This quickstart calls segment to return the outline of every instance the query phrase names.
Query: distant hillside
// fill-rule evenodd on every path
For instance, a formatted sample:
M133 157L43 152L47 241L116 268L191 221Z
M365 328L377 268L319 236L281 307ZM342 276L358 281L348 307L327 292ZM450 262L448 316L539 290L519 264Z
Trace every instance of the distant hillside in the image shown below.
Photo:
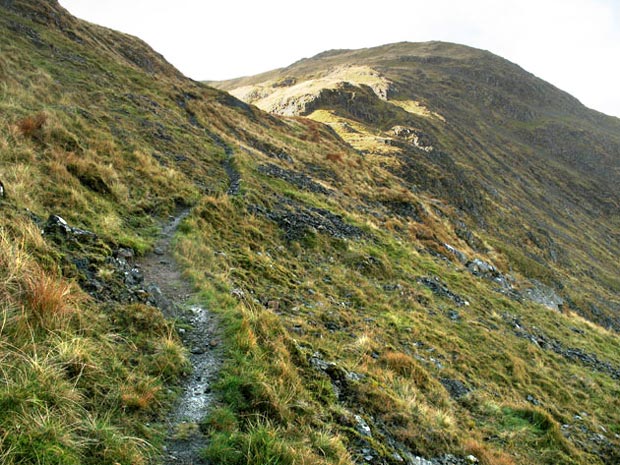
M618 277L620 189L620 120L587 109L574 98L507 61L488 52L454 44L433 42L425 43L401 43L368 49L329 51L270 73L213 84L262 109L282 115L301 115L326 123L362 153L384 156L405 189L422 189L456 206L508 255L514 254L512 266L533 278L539 278L566 294L569 308L608 327L620 328L620 310ZM585 293L593 297L586 302L581 300Z
M225 92L187 79L141 40L75 19L54 0L0 0L0 369L0 464L134 465L183 463L317 465L371 464L446 465L612 464L620 462L620 362L618 166L619 121L583 108L576 100L496 56L466 47L441 43L398 44L360 51L332 51L261 76L218 85L276 114L268 113ZM205 380L202 355L217 353L224 359L218 375ZM181 408L211 398L207 416ZM157 287L145 277L148 267L163 270Z

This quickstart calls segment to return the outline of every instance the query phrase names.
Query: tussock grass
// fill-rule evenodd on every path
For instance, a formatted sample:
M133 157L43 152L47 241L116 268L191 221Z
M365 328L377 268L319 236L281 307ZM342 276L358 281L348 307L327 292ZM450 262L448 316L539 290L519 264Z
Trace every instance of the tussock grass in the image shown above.
M0 446L3 463L97 464L146 463L146 458L156 452L145 438L144 412L151 412L169 399L162 393L162 379L175 379L186 364L180 342L170 337L170 326L159 316L153 314L151 324L139 327L140 346L113 336L127 329L114 325L74 283L44 268L33 254L41 254L50 247L26 218L15 216L11 231L5 227L0 228L0 288L1 300L0 353L2 381L0 385ZM156 440L159 436L155 429L146 429L151 440ZM157 345L157 350L148 350L151 345Z

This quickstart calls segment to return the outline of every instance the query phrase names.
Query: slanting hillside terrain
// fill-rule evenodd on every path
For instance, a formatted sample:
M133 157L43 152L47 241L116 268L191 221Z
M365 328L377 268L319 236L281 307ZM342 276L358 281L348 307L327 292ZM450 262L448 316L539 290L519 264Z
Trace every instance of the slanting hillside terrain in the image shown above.
M447 43L433 42L417 44L403 43L355 51L331 51L263 75L214 84L267 111L283 115L302 115L329 125L367 158L379 157L404 188L421 190L450 203L492 246L501 250L514 267L526 276L544 281L562 294L568 308L607 327L620 329L618 262L620 239L618 234L620 201L620 120L587 109L574 98L507 61L484 51Z
M210 464L607 464L620 462L619 214L620 122L584 108L569 96L492 54L451 44L399 44L361 51L334 51L258 77L217 84L243 99L186 78L140 40L75 19L54 0L0 0L0 178L2 185L0 236L0 461L4 464L175 464L163 444L202 443L201 460ZM213 392L217 402L203 419L192 415L168 432L168 415L183 416L175 399L182 393L196 356L216 347L225 357L216 382L199 388ZM185 306L214 311L220 326L191 332L202 318L167 320L159 289L145 282L139 262L162 268L173 255L184 271L175 284ZM159 230L170 217L182 218L174 240L160 251ZM200 347L182 345L188 334L218 334Z

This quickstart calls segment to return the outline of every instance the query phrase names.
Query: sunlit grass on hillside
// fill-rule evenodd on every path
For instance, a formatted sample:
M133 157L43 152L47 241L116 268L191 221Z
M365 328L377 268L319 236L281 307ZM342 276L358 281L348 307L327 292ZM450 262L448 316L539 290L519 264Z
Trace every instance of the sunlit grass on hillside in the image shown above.
M445 123L446 121L444 117L437 113L430 110L420 103L416 101L412 100L402 100L392 99L388 102L399 107L410 113L421 116L429 118L435 118Z
M532 305L521 305L489 290L487 283L410 249L408 242L395 242L382 232L375 231L380 248L363 241L334 241L320 235L302 246L284 241L268 222L247 214L237 200L220 197L204 200L184 228L178 251L194 280L224 316L232 332L228 347L231 362L225 365L221 388L224 409L231 409L240 420L219 425L219 411L206 421L214 440L205 453L211 458L222 454L221 463L251 463L277 453L286 463L302 459L308 463L337 463L348 460L345 453L364 437L357 431L355 414L372 424L373 444L380 451L387 432L379 425L388 425L390 438L430 457L448 451L458 454L474 453L485 464L540 463L595 463L597 458L574 447L560 432L560 426L579 413L579 399L588 398L597 413L586 419L597 424L615 424L614 411L605 407L614 400L613 380L533 346L512 334L502 315L519 314L524 321L576 346L582 346L617 364L616 337L575 319ZM459 321L449 321L451 306L415 283L416 275L442 275L452 290L467 297L472 305L458 309ZM307 450L316 450L312 430L327 430L341 452L335 456L305 456ZM313 356L334 364L334 373L353 373L351 380L339 386L340 394L334 392L333 380L312 366ZM444 378L462 381L472 391L460 400L453 400L439 380ZM571 331L556 334L558 328L573 326L592 335L586 339ZM599 389L575 381L594 378L607 387ZM546 407L534 407L526 399L530 394ZM246 446L256 442L265 446L260 451ZM375 257L370 267L360 265L370 256ZM246 180L246 196L255 188ZM266 438L284 438L283 444ZM384 290L397 282L394 292ZM226 225L217 219L227 217Z
M368 126L360 122L338 116L333 112L326 110L317 110L308 115L308 118L329 125L341 137L354 148L365 153L370 152L376 155L387 155L399 153L399 149L389 144L390 139L379 133ZM385 159L386 163L394 162L393 160Z
M185 364L176 359L173 365L165 364L156 349L170 329L159 312L151 312L150 320L142 320L139 331L133 330L131 323L139 306L126 307L111 305L106 308L91 301L75 284L38 262L34 257L53 253L29 219L11 212L7 205L2 205L3 212L12 223L0 227L0 352L2 379L0 386L0 449L3 464L43 463L48 464L134 464L147 463L147 457L155 455L161 432L144 424L158 404L171 400L162 387L163 380L176 377ZM150 394L142 389L148 383Z
M174 398L172 387L188 368L183 348L159 310L139 304L100 303L80 289L75 278L79 273L67 256L67 251L41 232L42 223L51 213L98 235L98 248L84 252L84 259L100 266L118 243L142 253L153 245L155 217L172 212L180 201L190 203L198 190L173 166L162 166L153 155L152 139L137 134L144 120L135 106L113 123L118 95L111 82L140 74L114 59L103 57L98 50L78 46L67 37L1 9L0 72L4 84L0 98L0 178L5 189L0 203L3 219L0 231L0 351L2 382L0 386L0 462L7 465L31 463L60 464L146 464L159 455L164 429L154 421ZM56 45L54 49L39 46L28 38L17 34L20 30ZM81 58L80 66L56 58L62 55ZM183 116L168 112L168 123L181 121ZM105 68L110 72L105 81L95 75ZM115 124L124 127L123 137L114 132ZM100 267L98 278L106 279L106 268ZM209 149L201 146L201 153L209 155ZM126 93L137 87L124 87Z

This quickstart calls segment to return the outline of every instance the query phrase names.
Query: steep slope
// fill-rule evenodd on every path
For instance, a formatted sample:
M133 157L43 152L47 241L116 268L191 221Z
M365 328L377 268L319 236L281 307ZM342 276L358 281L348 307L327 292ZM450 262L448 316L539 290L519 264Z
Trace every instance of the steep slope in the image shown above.
M620 185L620 120L589 110L574 98L503 59L483 51L448 43L433 42L417 44L403 43L355 51L330 51L267 74L215 84L269 112L302 115L327 123L361 152L385 157L406 189L422 189L455 205L486 233L486 239L504 251L523 274L542 280L563 292L570 308L603 325L619 329L618 277Z
M558 464L600 464L618 462L620 350L619 336L570 312L557 312L559 293L589 302L588 291L612 300L612 285L594 275L567 295L531 280L547 278L548 261L527 256L548 249L540 230L527 227L542 247L524 247L497 223L500 212L517 225L529 224L534 214L553 224L556 219L534 201L513 212L521 188L506 178L501 207L482 182L498 168L489 162L475 178L473 168L454 154L465 152L472 118L490 130L496 121L462 109L463 140L457 139L446 107L433 107L430 101L389 103L389 87L378 85L373 70L362 85L348 84L324 91L323 100L335 107L307 109L329 126L304 117L274 117L223 92L186 79L139 40L74 19L54 1L6 0L0 3L0 78L0 173L5 195L0 202L1 313L0 456L2 463L138 464L162 462L167 433L164 412L170 408L190 360L176 333L192 333L185 322L166 322L155 305L162 307L157 290L145 285L132 257L156 250L158 224L174 211L190 209L170 247L196 291L186 302L218 313L225 361L214 389L218 405L200 422L193 418L173 433L175 444L191 437L192 449L202 440L205 463L410 464ZM567 266L554 265L546 284L573 277ZM395 129L388 115L412 115L411 124ZM576 258L588 252L581 236L566 234L575 242ZM600 227L590 226L593 235L614 224L611 214ZM614 255L615 237L609 247L594 252ZM478 145L481 157L501 157ZM518 170L520 176L537 181L536 175ZM596 201L603 218L606 199Z

